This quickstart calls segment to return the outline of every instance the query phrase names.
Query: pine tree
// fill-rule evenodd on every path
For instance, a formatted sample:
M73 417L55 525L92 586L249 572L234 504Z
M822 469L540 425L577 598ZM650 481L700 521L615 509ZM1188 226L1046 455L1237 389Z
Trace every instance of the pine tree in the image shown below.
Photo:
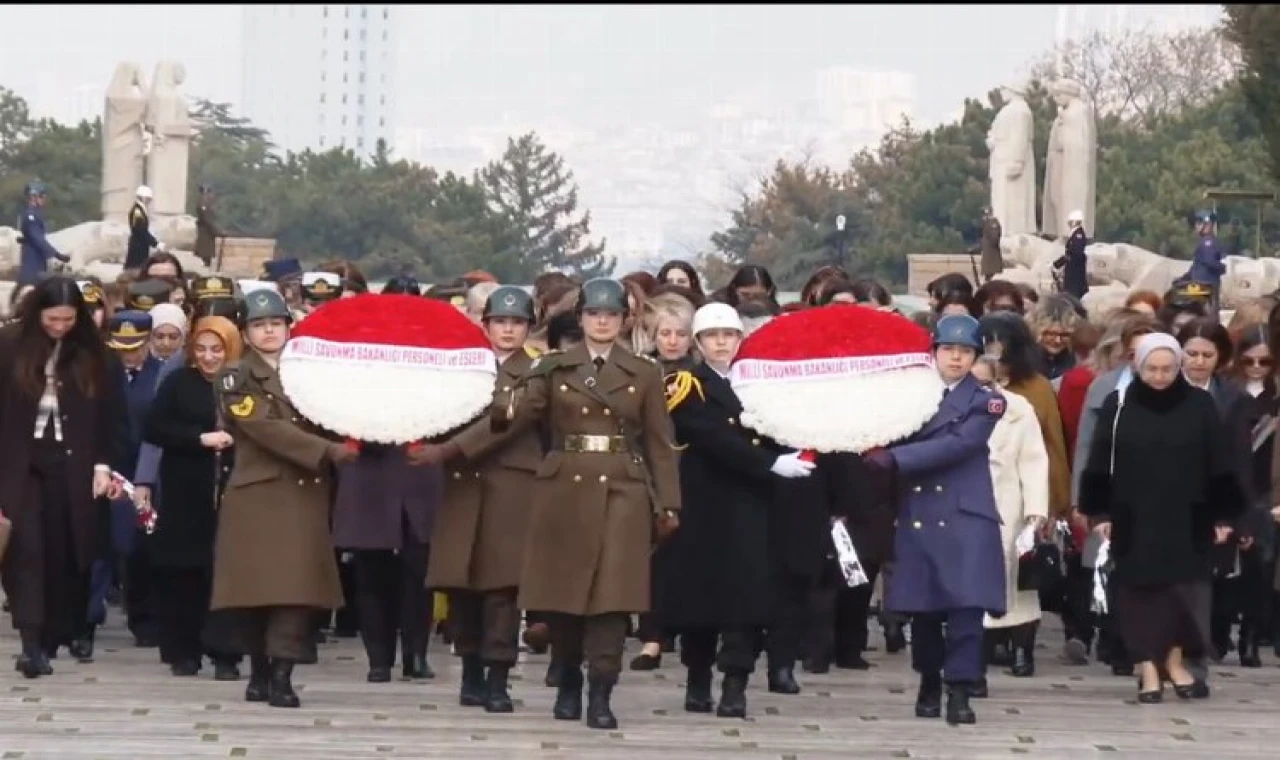
M510 138L503 156L480 171L477 180L484 187L491 209L507 221L509 228L509 248L524 270L523 274L530 279L543 272L555 269L585 278L606 276L613 270L613 261L604 255L604 243L589 244L590 212L585 212L578 218L578 187L561 156L547 149L535 133L529 133L517 138Z

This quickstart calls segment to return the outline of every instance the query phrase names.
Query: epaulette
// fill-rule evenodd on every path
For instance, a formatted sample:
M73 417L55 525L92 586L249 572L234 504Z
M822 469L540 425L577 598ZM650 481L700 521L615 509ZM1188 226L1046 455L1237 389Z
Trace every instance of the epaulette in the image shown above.
M537 348L526 344L523 348L527 356L536 359L540 356L542 352Z
M700 381L688 371L682 370L667 375L665 379L665 391L667 410L672 411L678 406L689 396L690 392L695 390L701 400L706 400Z
M247 375L238 367L232 367L223 370L219 375L216 382L216 386L221 393L228 393L232 394L244 392L247 382Z
M657 362L655 358L647 354L635 353L635 356L648 362L652 364L656 364Z
M551 350L534 358L526 374L531 377L544 375L556 369L559 365L559 357L563 355L563 352L558 350Z

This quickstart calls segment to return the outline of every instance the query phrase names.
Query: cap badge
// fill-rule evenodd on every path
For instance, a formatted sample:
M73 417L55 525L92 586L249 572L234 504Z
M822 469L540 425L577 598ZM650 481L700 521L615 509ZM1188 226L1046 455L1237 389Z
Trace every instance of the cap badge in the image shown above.
M503 305L507 307L511 307L515 306L517 298L513 294L508 293L503 300Z

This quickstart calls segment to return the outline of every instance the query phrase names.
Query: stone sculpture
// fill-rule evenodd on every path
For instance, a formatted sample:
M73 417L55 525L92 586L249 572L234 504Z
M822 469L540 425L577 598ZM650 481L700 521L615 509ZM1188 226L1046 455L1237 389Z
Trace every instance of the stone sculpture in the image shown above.
M1097 155L1096 126L1092 106L1082 86L1073 79L1062 78L1051 83L1050 93L1058 107L1058 115L1050 131L1046 164L1041 224L1043 233L1057 237L1065 237L1068 233L1066 218L1072 211L1082 211L1084 218L1084 230L1091 235L1096 231L1096 173Z
M146 112L146 126L152 137L152 144L146 159L147 181L154 194L151 210L153 217L179 216L186 213L186 203L190 145L193 129L186 100L179 90L186 77L185 66L176 62L160 62L156 68Z
M1005 235L1036 232L1036 167L1033 147L1034 119L1031 109L1021 93L1007 87L1000 89L1005 103L995 117L987 137L987 146L989 150L990 206Z
M124 223L134 200L137 187L143 183L144 173L145 131L144 123L147 106L147 96L141 70L135 63L123 62L118 64L106 94L102 133L102 162L101 209L104 220Z

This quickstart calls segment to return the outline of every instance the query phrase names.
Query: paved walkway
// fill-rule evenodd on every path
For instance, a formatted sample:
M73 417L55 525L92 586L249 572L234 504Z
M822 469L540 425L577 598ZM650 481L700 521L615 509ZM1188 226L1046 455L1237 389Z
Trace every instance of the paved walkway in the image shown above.
M1280 755L1280 670L1269 655L1265 669L1249 671L1229 664L1213 668L1213 699L1197 704L1179 703L1170 691L1163 706L1137 706L1132 679L1113 678L1101 665L1074 669L1057 663L1048 649L1040 651L1041 674L1030 680L993 675L990 700L978 702L979 725L950 729L941 721L919 721L912 716L915 683L903 655L868 654L879 666L868 673L834 671L826 676L801 675L805 692L792 698L768 694L755 683L749 693L751 718L744 722L683 713L682 672L672 654L655 673L627 673L614 701L621 730L601 733L550 718L553 691L541 685L546 656L529 656L512 688L518 712L500 717L456 705L459 663L435 640L431 657L439 676L431 683L366 684L364 658L357 640L344 640L323 646L320 665L298 669L303 709L283 710L242 702L243 683L216 683L208 672L194 679L174 679L156 660L156 651L134 649L125 632L115 626L101 634L97 662L83 666L59 657L52 677L27 682L7 665L18 644L12 631L0 637L0 760L263 758L274 760L358 760L366 758L445 758L639 760L867 758L1135 758L1273 759Z

